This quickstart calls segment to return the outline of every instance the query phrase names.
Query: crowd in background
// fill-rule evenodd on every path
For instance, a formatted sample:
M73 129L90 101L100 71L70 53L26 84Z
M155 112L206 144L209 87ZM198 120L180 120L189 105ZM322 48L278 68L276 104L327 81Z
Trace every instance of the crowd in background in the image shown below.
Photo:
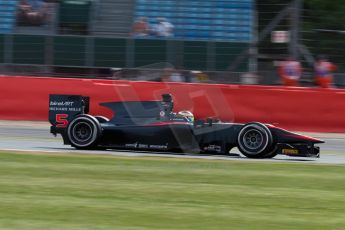
M49 9L48 4L46 1L42 0L21 0L19 3L17 13L17 25L22 26L39 26L43 25L47 22L49 15L48 13Z
M322 88L329 88L333 87L333 75L332 73L336 70L336 66L329 61L326 56L320 55L314 65L314 83L318 86ZM288 86L299 86L301 77L303 73L303 69L301 63L290 56L286 61L282 62L279 68L279 74L281 78L283 85Z
M139 38L142 37L147 37L149 36L166 38L175 36L174 35L173 31L175 26L166 19L167 18L161 17L156 18L156 23L152 25L149 24L148 18L144 17L140 17L134 22L132 27L131 36Z
M134 22L131 29L130 36L137 38L170 38L174 37L174 28L175 26L164 17L151 18L143 17L139 17ZM17 25L22 26L40 26L46 24L49 19L49 2L54 2L47 0L20 0L18 4L17 17ZM333 72L338 68L328 60L326 56L319 56L315 62L313 70L313 83L317 86L323 88L330 88L334 86L334 79ZM287 86L301 86L301 78L304 71L300 61L290 57L279 64L278 72L282 85ZM171 68L162 69L162 74L158 80L161 81L184 82L200 82L198 77L202 72L195 74L190 71L180 70L176 70ZM257 73L250 72L242 74L240 82L244 84L259 84ZM204 77L203 79L208 79L208 77Z

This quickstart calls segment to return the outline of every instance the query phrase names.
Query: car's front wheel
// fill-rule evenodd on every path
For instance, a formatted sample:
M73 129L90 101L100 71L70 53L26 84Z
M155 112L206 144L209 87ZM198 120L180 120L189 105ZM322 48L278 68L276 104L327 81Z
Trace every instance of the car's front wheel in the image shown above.
M275 154L271 154L273 143L273 138L271 132L264 124L258 123L250 123L243 126L239 133L238 138L238 148L242 154L249 158L260 158L271 157Z
M98 142L101 135L101 129L99 121L93 117L89 115L81 115L72 120L68 127L67 131L67 135L72 146L79 149L90 149L96 147Z
M273 145L270 150L265 153L267 154L264 154L263 158L268 158L266 159L273 158L278 155L278 153L277 146L275 145Z

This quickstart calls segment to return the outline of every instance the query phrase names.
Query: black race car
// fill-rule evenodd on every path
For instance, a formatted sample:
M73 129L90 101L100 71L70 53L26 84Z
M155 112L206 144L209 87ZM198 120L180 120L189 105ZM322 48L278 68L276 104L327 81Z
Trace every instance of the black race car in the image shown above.
M168 152L178 152L220 154L228 154L232 148L237 147L244 156L251 158L271 158L279 154L303 157L319 157L319 148L314 145L324 142L321 140L287 131L272 125L255 122L244 124L219 122L215 119L197 120L193 121L193 117L179 113L173 113L173 100L171 94L164 94L161 101L142 101L108 102L99 104L112 110L114 115L110 120L106 117L89 115L89 97L74 95L50 95L49 106L49 120L51 124L51 134L61 134L65 144L70 145L78 149L123 149Z

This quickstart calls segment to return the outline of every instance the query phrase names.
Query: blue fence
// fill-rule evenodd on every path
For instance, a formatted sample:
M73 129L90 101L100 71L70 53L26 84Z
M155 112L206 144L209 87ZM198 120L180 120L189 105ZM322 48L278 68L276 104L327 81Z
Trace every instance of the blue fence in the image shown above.
M11 33L15 24L16 12L17 2L19 1L15 0L0 0L0 33Z
M156 17L164 17L175 26L174 36L180 38L222 40L248 42L252 40L253 28L253 20L254 4L253 0L215 0L211 1L207 0L190 0L186 1L180 0L136 0L136 4L135 17L147 17L151 24L156 24Z

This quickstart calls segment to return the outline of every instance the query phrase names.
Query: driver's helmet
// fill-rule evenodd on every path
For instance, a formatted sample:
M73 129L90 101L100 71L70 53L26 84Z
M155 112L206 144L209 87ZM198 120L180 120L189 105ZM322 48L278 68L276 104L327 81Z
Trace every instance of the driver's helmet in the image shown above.
M188 111L181 111L176 115L183 117L189 122L194 122L194 116L192 112Z

